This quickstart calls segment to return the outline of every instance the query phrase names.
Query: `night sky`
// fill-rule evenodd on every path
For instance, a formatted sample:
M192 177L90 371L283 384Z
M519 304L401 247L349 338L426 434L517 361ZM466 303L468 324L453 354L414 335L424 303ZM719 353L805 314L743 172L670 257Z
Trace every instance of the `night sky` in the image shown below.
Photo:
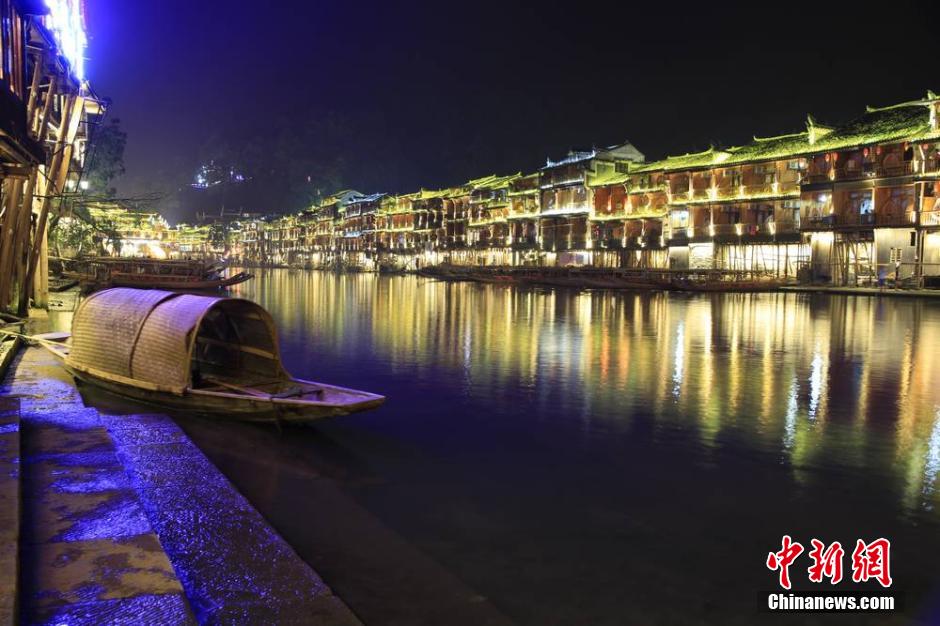
M937 2L884 2L877 11L859 3L779 2L765 4L700 3L694 8L668 2L622 3L619 10L588 2L515 6L508 3L266 2L86 0L91 41L88 70L95 91L114 100L110 115L120 118L127 133L126 174L118 185L122 195L171 190L190 183L198 164L219 155L218 146L236 146L250 135L257 146L294 128L314 128L291 148L314 164L329 158L343 185L365 191L404 192L446 186L491 173L530 171L569 150L631 141L650 158L748 141L752 137L801 131L807 112L824 122L848 121L870 105L883 105L922 97L927 89L940 90ZM328 137L317 139L327 119ZM273 212L286 207L251 207Z

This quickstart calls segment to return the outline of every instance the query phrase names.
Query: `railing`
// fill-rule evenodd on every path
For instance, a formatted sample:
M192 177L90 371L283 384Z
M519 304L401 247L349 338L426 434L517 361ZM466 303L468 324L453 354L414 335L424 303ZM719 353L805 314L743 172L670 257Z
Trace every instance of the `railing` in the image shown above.
M888 166L879 166L877 169L877 175L880 177L895 177L911 175L913 172L913 162L906 162L904 163Z
M837 213L833 215L833 225L838 227L841 226L867 226L874 225L875 221L875 217L873 213L860 214L856 213L843 214Z
M873 176L875 173L875 169L874 164L868 163L864 163L854 167L837 167L835 171L837 180L855 180Z
M673 227L670 234L667 238L667 240L680 242L692 239L698 239L709 238L711 235L710 225L702 225L691 227Z
M920 224L926 226L936 226L940 225L940 210L932 210L928 211L922 211L920 215Z
M883 226L909 226L913 224L912 213L889 214L879 213L859 213L835 214L831 216L830 224L836 227L860 227Z
M621 249L623 246L623 241L621 238L607 237L608 238L594 239L594 247L601 249Z
M510 208L510 216L522 216L537 215L539 212L539 208L538 204L534 202L530 204L513 203Z
M824 228L831 228L833 224L833 215L828 213L822 214L808 214L805 216L801 216L801 221L800 226L801 230Z
M755 196L769 196L778 193L779 185L772 183L760 183L760 184L744 185L742 189L744 197Z
M806 173L803 183L810 183L808 184L826 182L830 181L830 173L828 170L824 171L816 170L811 170Z
M734 236L741 237L772 236L778 233L778 225L774 222L767 222L762 224L748 223L726 224L714 224L711 228L715 236Z
M556 251L577 250L582 250L586 249L586 238L582 237L573 237L569 239L563 237L556 240L547 240L543 241L543 249Z
M511 246L513 250L524 250L533 249L538 247L538 242L537 237L531 236L526 237L515 238Z
M798 220L788 219L775 219L774 225L775 229L775 234L797 233L800 228L800 223Z
M660 248L662 241L662 237L661 233L655 232L650 234L634 236L629 236L624 239L623 247L633 249L645 247L650 248Z
M619 209L601 210L595 210L591 219L601 219L599 220L622 218L626 216L624 207Z

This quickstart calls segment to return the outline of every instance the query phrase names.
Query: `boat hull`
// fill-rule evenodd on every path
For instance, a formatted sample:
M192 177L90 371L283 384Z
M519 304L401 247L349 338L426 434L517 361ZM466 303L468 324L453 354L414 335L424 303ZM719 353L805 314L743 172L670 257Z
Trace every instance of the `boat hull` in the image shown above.
M251 274L241 273L229 278L198 280L182 280L166 277L148 275L114 274L110 281L113 286L153 289L182 290L200 290L217 289L239 284L251 279Z
M186 413L241 421L277 423L304 423L373 409L384 403L384 397L359 391L364 397L363 401L354 404L336 405L310 403L299 401L284 401L273 403L266 399L234 394L214 394L194 392L190 389L180 395L137 387L102 378L66 365L67 370L78 382L90 385L114 395L130 400ZM328 389L341 389L336 387L323 386Z

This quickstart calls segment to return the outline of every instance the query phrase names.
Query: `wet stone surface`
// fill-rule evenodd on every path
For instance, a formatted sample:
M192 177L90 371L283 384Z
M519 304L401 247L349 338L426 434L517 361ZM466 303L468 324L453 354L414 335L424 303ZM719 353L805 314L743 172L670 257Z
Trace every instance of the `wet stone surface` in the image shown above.
M20 528L20 472L19 468L20 454L19 403L16 399L0 397L0 625L13 624L16 604L18 565L18 547Z
M25 538L22 616L24 623L113 624L257 624L266 623L291 624L355 625L361 623L167 416L155 414L113 415L86 408L66 373L43 350L29 349L1 392L13 392L22 398L24 451L23 481L28 497L24 500Z
M200 623L254 623L350 625L361 623L227 480L189 440L170 418L158 415L144 416L137 425L124 416L102 414L103 419L116 443L123 464L130 470L149 517L179 575L192 608Z
M19 563L21 567L20 618L26 624L177 624L194 622L178 578L150 523L112 441L96 410L85 408L76 390L51 355L40 349L25 350L0 391L17 395L21 406L22 459L20 464L23 493Z
M105 600L84 604L74 604L50 607L43 607L35 610L28 623L47 624L106 624L116 626L139 626L143 624L154 626L166 626L190 623L192 619L186 602L181 595L142 595L120 600Z

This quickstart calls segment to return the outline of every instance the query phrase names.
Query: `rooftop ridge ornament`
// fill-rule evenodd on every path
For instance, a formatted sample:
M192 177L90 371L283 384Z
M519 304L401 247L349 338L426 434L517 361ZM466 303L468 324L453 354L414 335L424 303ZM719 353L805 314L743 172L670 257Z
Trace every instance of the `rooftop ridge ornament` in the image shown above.
M792 133L782 134L777 136L763 137L753 136L753 141L756 143L769 142L784 139L793 139L808 134L808 130ZM734 148L729 148L729 150L734 150Z
M833 128L819 124L811 114L808 113L806 122L809 144L814 145L818 139L832 132Z

